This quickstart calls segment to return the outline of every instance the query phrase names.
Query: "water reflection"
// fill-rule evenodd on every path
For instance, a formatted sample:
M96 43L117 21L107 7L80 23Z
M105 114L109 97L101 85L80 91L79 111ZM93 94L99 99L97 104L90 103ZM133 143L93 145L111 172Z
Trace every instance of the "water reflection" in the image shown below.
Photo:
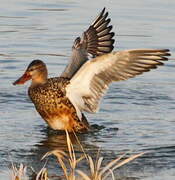
M46 151L59 150L68 151L67 147L67 143L66 134L64 131L57 131L53 130L48 127L47 128L45 127L42 131L42 135L44 132L45 136L36 146L39 149L45 149ZM99 134L101 130L105 129L104 126L96 125L98 124L94 124L91 126L91 130L87 133L78 133L80 134L69 133L69 136L71 141L74 146L76 152L82 152L82 147L84 152L84 150L91 150L95 151L99 149L100 149L100 147L92 143L88 143L88 138L91 138L98 135L97 134L98 132Z
M46 162L46 167L49 169L50 175L57 177L62 175L62 170L59 166L57 160L56 162L56 157L49 157L49 161L48 159L41 161L42 156L49 151L57 150L61 150L67 153L68 155L68 150L66 137L66 133L63 131L54 131L49 128L44 128L41 132L45 134L45 137L39 142L34 146L34 149L31 149L31 153L32 154L27 157L27 164L32 164L34 169L38 171L43 167ZM74 147L75 154L77 159L85 155L83 154L85 153L91 156L95 162L98 156L104 158L104 162L103 165L108 164L111 160L117 158L120 154L121 156L121 152L115 152L112 150L107 150L109 151L104 150L92 143L88 143L87 137L88 138L96 138L98 132L99 133L101 132L100 131L105 129L104 127L96 125L92 125L93 131L92 129L90 133L77 134L69 133L69 136L72 143ZM133 177L128 172L128 178L124 169L122 167L121 169L117 171L118 180L119 179L123 180L125 179L130 180L134 180L138 179L137 177ZM86 160L86 158L79 163L78 164L77 168L82 169L83 166L83 171L85 171L89 172L89 165L87 165ZM109 131L116 131L117 129L116 128L112 129L113 128L106 130ZM129 153L126 157L130 157Z
M29 167L31 164L33 168L37 171L39 171L44 165L47 160L48 159L41 161L41 159L46 152L56 150L61 150L67 153L68 153L68 149L67 144L66 135L64 131L54 131L49 128L44 128L41 133L45 135L44 136L41 141L36 144L30 151L30 152L26 158L26 165L27 163ZM84 154L83 150L87 153L92 152L89 154L93 154L95 157L94 153L95 153L95 155L98 150L100 148L92 144L88 144L86 140L86 134L77 134L77 136L76 136L72 133L70 133L69 136L74 147L75 152L76 156L77 159ZM59 175L62 172L56 160L56 158L51 156L48 161L47 164L47 169L48 167L50 173L54 175L57 171ZM85 167L84 164L80 164L83 165L86 169L86 165ZM23 158L25 157L20 157Z

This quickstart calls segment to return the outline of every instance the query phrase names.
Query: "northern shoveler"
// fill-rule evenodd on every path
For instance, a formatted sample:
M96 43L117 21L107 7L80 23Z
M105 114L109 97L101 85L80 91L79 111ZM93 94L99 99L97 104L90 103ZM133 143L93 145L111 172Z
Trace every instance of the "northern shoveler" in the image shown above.
M110 83L114 81L126 80L126 79L131 78L155 68L159 65L163 65L162 61L169 60L166 56L170 55L168 49L141 49L127 50L115 52L110 52L113 50L114 38L113 40L114 33L111 32L112 28L108 15L104 8L100 14L88 29L84 32L82 37L76 38L73 47L71 60L60 77L48 78L48 73L47 68L44 62L40 60L35 60L30 63L25 72L20 78L13 83L14 85L23 84L31 78L32 82L28 90L28 93L38 112L51 128L57 130L65 130L78 132L87 131L90 127L88 122L83 113L84 111L91 113L97 112L100 100L107 90ZM89 61L88 57L88 53L93 56Z

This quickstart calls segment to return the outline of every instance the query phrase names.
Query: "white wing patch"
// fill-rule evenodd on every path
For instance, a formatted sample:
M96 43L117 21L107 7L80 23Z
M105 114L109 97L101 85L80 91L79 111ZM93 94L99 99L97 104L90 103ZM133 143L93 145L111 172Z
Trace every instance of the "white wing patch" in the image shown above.
M108 88L110 83L114 81L127 80L125 79L131 78L155 68L159 65L163 65L162 61L169 60L164 56L170 56L167 49L156 50L150 49L140 49L138 50L132 50L116 52L111 53L96 57L90 61L87 61L78 71L73 77L70 81L70 84L66 88L66 95L70 100L76 109L78 114L81 114L82 111L90 112L92 113L97 111L99 107L100 100Z

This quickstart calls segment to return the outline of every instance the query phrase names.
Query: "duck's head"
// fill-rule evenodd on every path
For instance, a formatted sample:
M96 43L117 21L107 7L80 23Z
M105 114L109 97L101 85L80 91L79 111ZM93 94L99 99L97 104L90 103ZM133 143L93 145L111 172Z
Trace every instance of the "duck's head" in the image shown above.
M46 82L47 80L48 74L46 66L44 62L40 60L33 60L29 65L26 70L24 74L12 84L15 85L23 84L27 81L31 79L32 81L33 86L35 84L42 84Z

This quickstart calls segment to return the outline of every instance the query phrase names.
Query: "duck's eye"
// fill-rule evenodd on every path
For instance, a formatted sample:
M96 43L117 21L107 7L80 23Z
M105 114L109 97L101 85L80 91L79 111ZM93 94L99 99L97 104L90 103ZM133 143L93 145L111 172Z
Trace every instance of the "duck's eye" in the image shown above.
M30 72L35 70L33 69L35 68L30 68L29 70Z

